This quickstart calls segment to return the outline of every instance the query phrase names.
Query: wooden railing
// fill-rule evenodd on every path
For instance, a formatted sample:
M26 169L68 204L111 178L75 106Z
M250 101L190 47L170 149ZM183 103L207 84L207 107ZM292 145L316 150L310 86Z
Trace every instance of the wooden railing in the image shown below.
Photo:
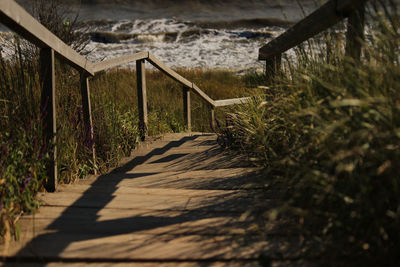
M55 88L55 74L54 61L56 56L76 69L81 73L81 92L85 126L93 140L94 135L90 101L89 78L102 71L136 61L138 106L139 110L140 125L142 140L146 136L148 124L147 115L147 100L145 70L145 60L183 86L183 93L184 117L189 131L191 127L191 109L190 92L197 94L209 105L211 124L215 118L215 108L225 106L249 102L252 97L220 100L213 100L196 85L183 77L160 61L149 52L141 52L136 54L94 63L77 53L37 21L21 7L12 0L0 0L0 22L41 48L40 59L40 78L42 85L42 109L46 115L44 119L44 133L48 142L54 144L53 151L48 168L48 174L50 178L46 186L47 191L55 191L57 183L57 166L56 162L57 156ZM349 18L348 23L346 53L356 58L361 56L361 39L363 39L364 15L364 5L367 0L330 0L320 8L260 49L259 54L259 60L266 60L266 70L268 76L272 76L280 66L282 53L290 49L334 25L345 18ZM93 159L96 163L94 143L91 148Z
M283 53L307 40L312 37L333 26L344 19L348 17L346 49L346 54L354 58L359 58L361 54L361 40L364 39L364 15L365 3L369 0L331 0L305 18L290 28L282 34L264 46L259 51L259 60L266 60L266 74L270 77L274 75L281 65L281 57Z
M108 60L96 63L92 63L86 58L80 55L47 29L16 3L12 0L0 0L0 22L26 39L41 48L40 55L40 79L42 86L41 108L45 115L43 123L44 129L44 135L48 143L53 144L52 155L47 168L49 179L46 185L46 189L51 192L56 190L57 182L57 146L56 107L55 68L54 62L56 56L62 61L70 65L80 72L81 78L81 90L84 121L85 127L91 138L94 138L93 125L91 111L89 78L102 71L132 62L136 62L138 104L141 135L143 140L147 133L148 124L147 115L147 100L145 70L145 61L147 61L171 78L183 85L184 116L189 132L191 128L191 109L190 92L197 94L209 105L211 123L214 124L215 114L215 108L230 105L238 104L248 102L251 98L243 98L220 100L214 101L196 85L189 81L167 66L149 52L141 52L136 54ZM94 142L90 142L92 145L91 150L93 158L93 162L96 162Z

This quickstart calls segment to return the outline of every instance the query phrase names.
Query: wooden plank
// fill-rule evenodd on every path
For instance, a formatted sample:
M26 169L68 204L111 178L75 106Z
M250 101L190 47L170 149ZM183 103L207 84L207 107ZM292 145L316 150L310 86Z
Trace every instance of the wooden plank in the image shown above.
M166 75L170 77L181 84L190 88L192 87L192 83L187 80L183 77L168 67L162 62L155 57L155 56L150 53L147 60L155 67L166 74Z
M266 60L266 73L267 79L271 81L280 70L281 66L282 53Z
M352 57L356 60L360 60L361 54L362 43L364 39L365 15L365 5L363 4L357 8L352 11L349 16L348 21L346 37L346 56Z
M264 177L257 173L258 169L232 167L235 162L233 159L231 168L208 170L202 169L185 171L183 172L180 170L176 171L164 170L161 172L148 172L153 170L149 167L146 172L145 170L131 171L126 174L119 174L108 175L106 180L101 185L110 188L112 188L115 184L115 179L122 179L118 184L118 188L136 188L140 189L145 188L156 188L160 189L164 188L206 190L216 190L249 189L259 188L259 185L262 184ZM86 180L81 180L80 184L93 184L93 182ZM234 185L228 181L235 181ZM222 160L224 159L218 158L215 160Z
M145 71L145 60L141 59L141 60L136 61L137 81L137 93L138 99L139 121L139 128L142 141L144 141L146 137L148 128L148 122L147 99L146 82Z
M259 234L258 222L254 216L245 216L249 208L261 197L263 206L257 206L258 209L267 210L276 206L279 200L266 198L266 190L250 190L247 186L256 176L253 168L236 168L237 155L222 152L215 141L216 135L193 136L186 133L184 140L182 134L166 135L167 142L162 141L149 142L150 151L144 146L134 151L128 162L141 162L135 155L137 153L149 159L156 154L160 157L173 153L172 149L181 149L183 144L187 144L191 148L202 144L208 147L211 140L216 147L211 150L207 148L204 155L200 157L195 148L191 151L193 161L228 163L234 168L221 169L219 164L206 164L209 168L202 168L194 172L196 166L190 161L178 171L174 172L167 171L174 166L168 166L156 174L150 165L147 173L130 171L134 166L95 178L92 183L86 185L84 179L73 185L60 185L56 194L38 193L41 202L45 203L35 215L24 216L21 220L20 242L14 242L7 252L0 247L0 256L12 257L16 260L37 262L56 261L76 262L85 265L84 261L103 262L158 261L204 261L225 260L231 266L232 261L236 259L257 260L260 254L275 255L281 252L292 257L294 251L299 251L299 237L293 235L289 236L287 224L281 224L287 220L270 222L266 225L268 240ZM144 188L139 184L150 180L153 182ZM261 172L258 177L262 185L265 177ZM162 188L155 182L162 182L169 188ZM241 186L244 190L233 190ZM208 188L203 187L206 182Z
M196 85L193 82L192 86L193 92L200 96L202 98L212 106L215 107L215 101L212 99L205 93Z
M356 7L361 3L364 3L368 0L340 0L338 5L337 0L330 0L325 4L314 12L293 26L285 32L264 46L259 51L259 59L264 60L281 54L291 48L314 36L319 33L334 25L343 19L344 19L348 11Z
M81 73L81 98L82 103L83 113L85 128L86 137L85 144L84 144L90 151L92 155L92 160L94 169L94 173L96 173L96 155L95 151L94 132L93 124L92 120L91 107L90 94L89 79L86 73L82 72Z
M215 102L215 106L218 107L233 105L238 104L242 104L247 103L251 101L252 97L241 97L243 98L228 99L220 100L216 100Z
M210 109L210 126L212 130L212 131L216 132L215 117L215 106L211 106Z
M120 209L135 209L158 210L170 210L181 211L186 210L188 201L192 197L186 196L157 196L157 197L150 195L135 195L124 194L112 195L112 199L110 202L110 191L106 194L97 194L94 190L94 194L89 194L87 191L82 197L82 193L66 192L57 192L57 195L51 194L47 195L45 199L40 199L44 205L57 206L66 206L99 209L109 209L113 208ZM205 201L208 197L196 197ZM206 202L203 206L207 206Z
M87 59L79 54L61 40L42 25L20 6L12 0L0 0L0 22L2 23L34 44L42 48L49 47L53 49L60 58L79 70L86 70L90 75L94 75L92 68L92 63Z
M50 48L42 48L40 52L40 82L42 87L41 100L41 110L43 117L43 135L45 139L45 143L47 146L47 151L50 152L50 157L46 167L48 179L45 185L47 191L54 192L57 186L57 143L56 134L57 130L56 121L56 104L55 73L54 50Z
M92 213L97 211L96 209L71 207L66 210L65 207L43 206L35 216L29 216L22 217L21 223L25 224L29 223L34 224L34 230L36 235L47 234L49 230L58 229L65 233L78 234L91 234L102 236L106 233L109 235L117 235L122 232L132 232L136 230L138 234L155 235L201 235L214 236L244 233L243 225L250 219L240 221L236 213L222 212L216 212L213 214L205 214L200 211L194 211L189 214L181 211L155 210L152 211L140 209L105 209L101 210L96 214L97 219L93 221L93 216L88 216L88 213ZM59 216L63 216L64 224L57 223L52 225L52 221L56 220ZM24 227L23 233L29 233L29 227ZM61 211L65 211L64 215Z
M91 193L85 192L85 194L72 192L57 192L57 194L49 194L45 199L41 199L43 205L50 206L56 206L74 208L86 208L94 210L111 209L135 210L140 209L150 212L155 211L197 212L201 212L209 214L224 213L228 215L245 213L248 206L254 202L254 198L247 197L243 194L228 194L217 196L195 196L173 195L131 194L114 194L110 195L110 190L104 190L104 195L99 192L95 192L93 188ZM237 202L241 202L242 206L237 206L232 203ZM271 200L265 200L265 204L271 204Z
M190 92L190 88L183 86L183 98L184 116L185 122L188 132L191 132L191 105Z
M146 59L148 58L149 52L140 52L135 54L116 58L111 59L96 63L93 64L93 70L95 73L99 72L122 65L139 60Z
M89 233L87 234L83 233L73 234L61 231L58 233L44 233L30 243L31 246L25 248L17 243L15 247L10 249L9 254L14 255L18 253L18 257L34 257L40 260L48 258L70 261L78 259L86 259L87 261L112 262L120 260L129 261L150 261L155 259L159 262L175 260L179 261L186 260L191 262L203 260L217 260L252 259L257 260L261 252L269 254L266 255L274 255L280 252L279 247L286 243L277 241L282 237L272 237L267 241L260 236L235 236L229 235L213 236L191 235L151 235L132 232L127 232L117 235L109 235L105 234L101 236ZM298 240L291 242L294 248L298 244ZM118 224L111 226L118 229ZM274 246L270 245L270 240Z
M151 188L133 186L135 187L125 185L114 188L110 187L109 182L104 184L95 186L78 183L79 184L67 185L59 185L58 192L67 194L71 193L75 194L79 193L84 194L85 192L88 197L92 195L105 195L110 194L110 188L112 189L112 195L125 195L128 197L138 197L142 195L146 197L150 195L157 199L158 196L165 197L202 197L206 198L213 197L231 197L234 195L238 197L245 197L249 192L245 190L223 190L211 189L207 190L203 189L201 190L195 189L169 188L149 187ZM213 179L213 177L203 178L204 179ZM178 177L175 181L179 181ZM145 176L141 177L138 178L145 178ZM42 199L45 201L46 197ZM122 176L124 175L120 174L118 175ZM159 175L162 177L166 176Z

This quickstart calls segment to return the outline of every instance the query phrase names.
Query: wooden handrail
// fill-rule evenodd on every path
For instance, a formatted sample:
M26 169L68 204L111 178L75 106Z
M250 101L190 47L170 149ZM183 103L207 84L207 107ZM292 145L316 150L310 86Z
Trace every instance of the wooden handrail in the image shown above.
M213 107L217 106L215 105L215 101L212 99L205 93L196 85L193 83L192 82L192 87L190 88L192 88L194 93L195 93L205 100L207 102Z
M369 0L331 0L305 18L290 28L282 34L259 49L259 60L268 60L280 55L290 49L294 47L334 25L345 18L351 15L351 11Z
M217 107L230 106L228 105L243 104L249 102L252 100L252 97L243 97L241 98L228 99L220 100L216 100L215 102L215 106Z
M146 59L150 56L148 52L140 52L132 55L124 56L107 60L96 63L93 64L93 69L94 73L96 73L112 68L116 67L133 62L134 62L138 60Z
M149 56L147 60L155 67L164 73L171 78L185 86L190 88L192 87L192 83L177 73L173 70L168 67L162 62L155 57L155 56L150 53L149 52Z
M148 52L140 52L132 55L111 59L96 63L92 63L86 58L80 55L51 32L36 20L32 16L16 3L12 0L0 0L0 22L19 34L29 41L41 48L40 59L41 70L40 73L41 84L43 84L42 93L42 104L41 108L46 115L43 120L47 126L44 129L44 135L48 144L53 144L53 150L48 163L47 168L49 178L46 188L49 191L55 191L57 184L57 145L56 137L57 133L56 124L56 109L55 100L56 96L55 79L55 69L54 56L56 55L61 59L73 67L80 71L81 84L82 104L84 112L84 121L86 130L89 134L90 138L94 138L93 126L91 112L89 82L89 77L94 75L102 71L136 61L137 87L139 116L142 139L146 135L147 129L147 101L145 71L145 60L149 61L151 64L171 78L183 85L183 99L185 120L189 131L191 127L190 108L190 90L198 95L210 105L210 112L211 124L214 125L215 107L246 103L252 98L243 98L214 101L196 85L189 81L167 66L153 55ZM94 142L92 142L91 148L94 164L96 160Z
M92 76L96 73L132 62L139 60L146 59L154 66L165 74L193 91L212 106L216 106L215 101L212 99L197 86L180 75L162 62L149 52L141 52L131 55L115 58L96 63L92 63L86 58L80 55L57 37L36 20L25 10L12 0L0 0L0 21L10 28L34 44L41 48L52 48L56 54L67 63L79 70L85 71Z
M30 15L28 12L12 0L0 0L0 20L3 24L19 34L29 41L41 48L49 48L53 49L57 56L79 70L84 71L91 75L94 75L92 64L88 59L80 55L51 32Z
M102 71L132 62L144 59L148 61L155 67L161 71L174 80L178 82L187 88L191 89L195 93L198 95L205 101L212 106L216 106L215 101L212 99L203 91L196 85L186 79L175 71L170 68L152 54L148 52L140 52L133 55L115 58L94 64L94 69L95 73Z
M161 71L174 80L180 83L187 88L191 89L195 93L198 95L205 101L212 106L216 106L214 100L212 99L197 86L167 66L161 61L155 57L155 56L148 52L140 52L133 55L125 56L111 59L94 64L93 69L95 73L97 73L105 70L123 65L132 62L144 59L148 61L155 67Z

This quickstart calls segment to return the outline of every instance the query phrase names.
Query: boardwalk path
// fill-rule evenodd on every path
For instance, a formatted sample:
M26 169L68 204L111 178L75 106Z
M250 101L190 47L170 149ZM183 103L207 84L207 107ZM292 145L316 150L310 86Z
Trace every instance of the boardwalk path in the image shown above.
M85 262L89 262L94 266L106 266L110 264L147 266L155 264L165 266L198 266L198 264L217 266L252 266L259 265L257 259L260 254L275 255L278 250L285 246L286 239L279 235L271 235L268 241L260 233L257 221L250 216L245 216L247 211L254 208L261 191L260 176L255 168L246 167L241 159L223 152L216 143L216 135L192 134L170 134L160 139L141 145L123 165L109 174L83 180L76 184L61 186L57 193L41 194L43 205L35 216L26 216L22 218L21 242L12 244L7 254L10 261L3 266L14 266L16 262L35 262L33 266L43 266L50 262L50 266L64 263L79 266ZM262 201L265 205L273 205L273 198Z

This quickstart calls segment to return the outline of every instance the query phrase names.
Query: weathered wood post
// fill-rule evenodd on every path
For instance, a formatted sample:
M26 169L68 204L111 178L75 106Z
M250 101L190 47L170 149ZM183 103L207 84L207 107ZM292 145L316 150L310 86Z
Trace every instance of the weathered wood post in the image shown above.
M281 65L281 63L282 55L280 54L276 56L274 56L266 60L266 75L268 80L271 81L275 75L279 72Z
M351 11L348 17L347 29L346 38L346 56L352 57L356 60L360 60L361 54L362 43L364 39L365 15L365 4L363 3L357 6L356 8Z
M137 94L138 98L139 120L139 128L140 132L141 140L144 141L147 135L148 125L147 98L146 88L145 67L145 61L144 59L142 60L137 60L136 62L137 80Z
M211 105L210 106L210 124L212 131L216 131L215 118L215 107Z
M40 51L40 82L42 87L41 98L41 113L43 119L42 123L43 127L43 135L45 139L45 144L47 145L47 149L50 153L50 157L47 163L47 169L48 179L45 185L46 190L50 192L55 192L57 185L57 160L56 125L56 102L55 79L55 65L54 50L50 48L42 48Z
M85 144L91 152L92 156L93 165L95 174L97 173L96 166L96 155L95 151L94 132L93 124L92 120L91 107L90 94L89 79L87 73L83 72L82 71L80 76L81 82L81 92L83 113L86 137L86 141L87 143Z
M184 115L185 123L187 127L187 131L190 132L191 132L191 106L190 91L191 89L185 86L183 86L183 99Z

